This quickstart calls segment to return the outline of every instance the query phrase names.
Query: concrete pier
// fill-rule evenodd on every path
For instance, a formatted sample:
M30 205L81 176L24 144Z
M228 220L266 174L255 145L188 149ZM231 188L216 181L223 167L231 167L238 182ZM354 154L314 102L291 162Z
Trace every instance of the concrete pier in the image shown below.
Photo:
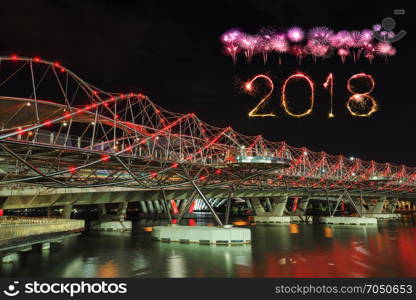
M257 223L290 223L291 221L291 216L255 216L253 220Z
M294 216L290 216L290 222L293 223L313 223L313 216L309 215L292 215Z
M159 226L153 227L152 234L152 238L157 241L168 242L194 243L205 244L215 244L219 245L244 244L251 243L251 231L247 228L235 228L231 227L227 228L223 227L203 226L191 226L169 225L167 226Z
M50 249L50 242L46 242L41 244L41 249L44 250Z
M96 222L95 222L91 225L93 230L104 231L128 231L132 229L132 221L126 220L100 220Z
M401 215L400 214L392 213L364 213L366 214L362 214L366 217L380 219L385 219L383 220L390 219L400 219L401 217Z
M376 218L366 217L338 217L324 216L326 217L321 217L319 218L319 222L323 224L342 225L377 225L377 220Z
M2 263L12 263L18 260L19 258L19 257L18 253L14 252L13 253L9 253L3 256L2 259Z

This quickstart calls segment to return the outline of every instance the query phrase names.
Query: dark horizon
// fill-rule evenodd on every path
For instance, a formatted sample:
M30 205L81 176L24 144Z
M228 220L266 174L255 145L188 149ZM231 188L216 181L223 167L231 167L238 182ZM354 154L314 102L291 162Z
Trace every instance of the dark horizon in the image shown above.
M38 56L52 61L57 60L88 82L104 90L123 93L132 91L146 94L157 104L169 110L182 113L194 112L203 120L217 127L231 126L245 135L261 135L272 141L286 141L289 145L297 147L305 146L311 150L357 157L362 159L416 166L416 157L413 150L412 132L415 128L414 115L416 104L412 99L414 91L412 74L415 64L413 56L411 10L403 16L396 16L396 30L405 29L409 34L394 44L398 53L386 61L377 57L372 64L362 59L354 64L350 59L343 65L337 56L315 63L308 57L299 66L293 57L285 56L282 66L271 60L264 66L260 56L256 56L250 65L240 57L235 67L230 57L223 55L220 40L221 34L234 27L253 33L265 26L285 28L298 24L306 29L323 24L337 30L360 30L381 22L384 17L393 17L394 8L407 8L398 4L388 7L368 3L354 6L340 3L322 4L311 2L297 6L287 1L225 1L191 5L183 3L163 4L152 1L131 2L101 1L90 0L77 4L73 1L20 1L4 4L0 16L4 26L0 33L0 55ZM296 71L301 71L309 75L315 83L316 95L313 115L300 119L290 118L279 108L281 82ZM369 118L355 118L346 113L345 103L349 96L344 85L350 76L364 71L374 77L376 84L373 94L381 109ZM271 100L279 117L272 119L249 119L246 114L257 102L257 98L241 93L240 84L259 73L268 73L274 80L276 88ZM319 86L330 72L335 75L334 102L336 119L328 119L329 97Z

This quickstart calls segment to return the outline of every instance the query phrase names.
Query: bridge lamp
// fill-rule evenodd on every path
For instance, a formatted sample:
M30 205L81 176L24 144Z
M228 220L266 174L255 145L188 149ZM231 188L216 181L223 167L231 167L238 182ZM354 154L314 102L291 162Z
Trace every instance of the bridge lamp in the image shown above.
M349 159L351 161L353 161L355 159L352 155Z
M65 128L67 126L67 122L63 122L64 123L62 124Z
M32 103L28 102L27 101L26 106L31 106L31 104Z
M356 176L356 173L354 172L353 171L352 176Z
M305 151L303 153L303 155L307 156L305 155L309 154Z

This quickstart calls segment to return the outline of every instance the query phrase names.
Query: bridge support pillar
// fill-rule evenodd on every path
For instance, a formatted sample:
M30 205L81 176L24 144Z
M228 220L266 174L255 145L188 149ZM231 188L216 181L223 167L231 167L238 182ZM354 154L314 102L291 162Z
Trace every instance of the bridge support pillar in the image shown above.
M155 211L152 201L146 201L147 203L148 208L151 214L152 212L152 214L155 213Z
M157 213L160 213L158 214L162 213L162 210L160 204L158 200L155 200L154 203L155 208Z
M274 197L273 202L274 202L274 206L272 211L272 215L275 216L283 216L283 212L285 211L286 205L288 198L288 196L286 195L282 195L284 196Z
M128 204L128 202L123 202L119 204L119 208L118 208L116 216L117 216L117 219L121 220L119 221L123 221L125 220Z
M249 210L253 211L253 207L249 198L248 198L246 199L245 199L247 206Z
M297 215L304 216L306 215L306 210L309 203L310 197L308 196L309 197L301 198L297 208Z
M399 199L398 198L394 198L389 201L387 209L389 213L394 213Z
M386 196L382 196L382 198L381 196L375 205L372 209L371 213L375 214L379 214L382 213L383 208L386 200Z
M286 205L288 199L288 195L281 195L283 196L274 197L272 198L273 202L272 210L269 212L264 212L264 209L261 204L258 198L254 198L253 205L257 215L253 218L255 222L264 223L291 223L291 216L285 216L283 215L285 211ZM259 215L258 210L260 213Z
M98 213L98 217L100 218L106 214L107 214L107 210L105 205L104 203L102 204L98 204L97 207Z
M179 212L182 213L182 211L186 210L187 208L187 201L183 200L178 200L177 207L179 207ZM184 213L186 213L185 211Z
M139 201L141 207L144 214L147 214L148 212L146 205L146 202L144 201Z
M266 214L264 208L260 202L259 198L252 198L251 201L252 201L252 205L256 215L259 216Z
M48 218L52 217L53 208L54 207L50 206L48 207L47 208L47 216Z
M268 212L272 212L272 205L269 198L267 196L265 199L266 205Z
M380 197L379 201L369 210L365 213L365 216L369 217L373 217L379 219L398 219L402 216L399 214L394 213L395 207L397 204L398 200L397 198L390 200L389 200L387 208L385 212L383 212L384 205L387 200L385 196L381 197Z
M70 219L71 217L72 210L72 206L71 204L68 204L64 205L62 214L62 218L66 219Z
M116 215L111 215L106 213L106 209L104 204L98 204L99 214L99 220L91 222L91 227L96 230L103 231L122 231L131 230L132 226L132 222L129 220L125 220L128 203L127 201L118 204L119 206L117 210Z

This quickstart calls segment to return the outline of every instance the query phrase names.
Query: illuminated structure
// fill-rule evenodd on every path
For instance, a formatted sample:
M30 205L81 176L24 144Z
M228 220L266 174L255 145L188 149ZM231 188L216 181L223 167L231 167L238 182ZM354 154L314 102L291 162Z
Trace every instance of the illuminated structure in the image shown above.
M5 209L113 202L117 203L152 199L157 200L166 210L172 199L184 199L187 212L195 198L201 199L214 215L218 223L222 224L207 198L241 198L313 195L317 197L332 197L347 193L351 199L373 197L397 201L397 198L416 198L416 168L331 155L321 152L313 152L305 148L293 148L282 142L269 142L259 135L252 137L241 134L230 128L217 128L202 121L194 114L182 114L169 112L156 105L146 96L137 93L121 94L106 92L89 84L60 64L37 58L12 56L0 57L1 68L0 93L0 195Z

